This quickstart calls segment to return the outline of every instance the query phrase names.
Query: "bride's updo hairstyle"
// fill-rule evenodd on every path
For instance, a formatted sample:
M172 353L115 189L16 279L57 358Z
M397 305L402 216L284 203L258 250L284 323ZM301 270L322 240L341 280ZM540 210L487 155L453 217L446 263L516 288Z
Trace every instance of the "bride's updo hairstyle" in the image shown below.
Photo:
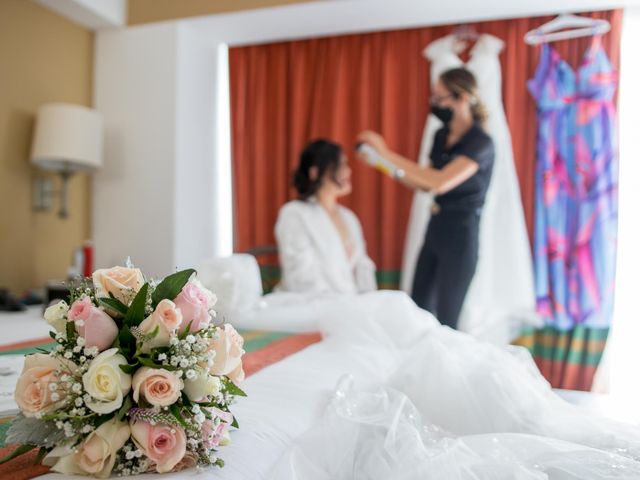
M327 173L337 183L335 176L341 161L342 149L339 145L323 139L318 139L308 144L301 153L298 166L294 173L293 180L293 185L297 192L300 200L306 200L315 195L320 188Z

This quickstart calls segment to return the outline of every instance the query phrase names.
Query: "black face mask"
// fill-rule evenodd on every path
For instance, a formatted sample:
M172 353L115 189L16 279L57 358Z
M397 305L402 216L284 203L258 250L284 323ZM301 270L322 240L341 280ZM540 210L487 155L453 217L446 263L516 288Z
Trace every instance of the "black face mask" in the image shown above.
M452 120L453 116L453 110L448 107L441 107L437 105L431 105L431 112L434 116L440 120L446 125Z

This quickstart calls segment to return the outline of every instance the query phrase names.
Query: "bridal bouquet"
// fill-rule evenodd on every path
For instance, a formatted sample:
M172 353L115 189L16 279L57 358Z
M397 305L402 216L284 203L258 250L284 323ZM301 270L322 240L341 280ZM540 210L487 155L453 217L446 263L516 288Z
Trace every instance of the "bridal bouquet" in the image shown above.
M96 271L72 290L68 304L62 301L45 310L45 319L55 328L51 335L57 343L52 351L28 355L16 387L15 398L20 410L7 433L6 443L21 445L5 461L39 447L37 460L61 473L91 475L101 478L150 472L164 473L200 465L224 466L217 450L229 441L229 428L238 426L229 409L235 397L246 395L237 385L245 378L242 366L243 339L230 324L216 324L214 306L217 298L199 283L193 270L180 271L157 283L145 280L139 268L116 267Z

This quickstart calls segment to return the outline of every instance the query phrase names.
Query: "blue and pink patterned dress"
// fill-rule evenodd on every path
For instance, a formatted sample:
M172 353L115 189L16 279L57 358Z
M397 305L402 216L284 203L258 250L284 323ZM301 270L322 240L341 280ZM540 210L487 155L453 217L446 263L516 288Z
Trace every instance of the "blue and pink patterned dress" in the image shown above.
M601 46L599 39L595 38L576 71L547 43L542 46L540 63L533 79L529 80L529 88L537 103L538 121L537 167L536 171L535 256L536 289L538 310L548 324L564 331L579 325L598 328L610 326L613 306L617 224L617 192L618 170L616 117L614 98L618 78Z

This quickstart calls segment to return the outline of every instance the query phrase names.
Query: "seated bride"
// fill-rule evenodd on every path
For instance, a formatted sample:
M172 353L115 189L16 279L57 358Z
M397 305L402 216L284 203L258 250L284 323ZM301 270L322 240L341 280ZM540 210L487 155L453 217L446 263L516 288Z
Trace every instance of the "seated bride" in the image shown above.
M353 212L338 203L339 199L351 193L351 171L346 156L339 145L325 140L316 140L308 145L300 155L300 162L294 174L294 185L300 199L289 202L281 208L275 229L283 278L277 290L282 291L318 294L329 293L362 293L376 290L375 265L368 256L359 220Z

